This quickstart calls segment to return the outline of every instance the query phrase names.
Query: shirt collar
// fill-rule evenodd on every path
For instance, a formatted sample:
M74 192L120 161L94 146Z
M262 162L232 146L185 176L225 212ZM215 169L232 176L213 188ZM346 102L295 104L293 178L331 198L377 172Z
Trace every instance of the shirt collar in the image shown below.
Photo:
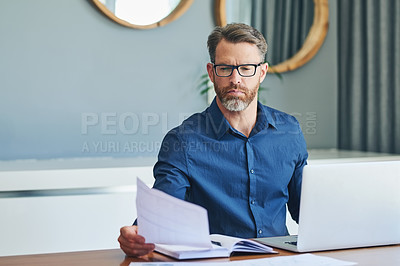
M216 97L214 97L214 99L211 104L207 109L206 111L207 127L208 125L210 131L213 131L217 139L219 139L231 128L228 121L226 119L223 115L216 102Z
M223 115L216 102L216 96L213 101L205 113L207 118L207 123L210 128L214 133L217 139L219 139L229 130L234 130L226 119ZM272 115L270 111L267 107L258 102L257 109L257 119L256 124L251 135L253 135L261 131L266 128L270 125L276 129L276 125L275 120Z
M257 119L256 124L253 130L256 133L261 131L264 129L269 127L269 125L270 125L276 129L276 122L271 112L268 107L265 106L259 102L258 101L257 110Z

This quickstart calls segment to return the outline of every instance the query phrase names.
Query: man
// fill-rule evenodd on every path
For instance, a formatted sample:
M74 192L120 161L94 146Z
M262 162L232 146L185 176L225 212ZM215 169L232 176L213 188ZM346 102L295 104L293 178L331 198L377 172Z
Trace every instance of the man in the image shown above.
M294 221L298 218L302 169L308 157L306 146L299 124L295 118L286 114L263 105L257 101L258 89L267 74L268 65L264 62L267 46L265 39L256 29L244 24L230 24L224 27L217 27L208 37L208 46L211 62L207 64L207 70L217 96L209 107L204 112L195 114L186 120L178 127L171 130L164 138L154 170L155 182L153 187L176 197L205 207L208 211L210 232L247 238L287 235L286 222L286 203ZM138 256L146 254L154 249L154 244L146 243L144 238L137 234L137 226L122 227L119 239L121 248L127 255Z

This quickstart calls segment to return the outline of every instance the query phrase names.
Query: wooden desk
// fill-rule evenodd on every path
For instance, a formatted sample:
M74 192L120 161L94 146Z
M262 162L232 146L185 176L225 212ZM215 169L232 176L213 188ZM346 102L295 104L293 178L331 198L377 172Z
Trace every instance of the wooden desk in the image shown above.
M62 266L68 265L81 266L107 266L114 265L127 266L132 262L160 262L173 261L173 259L164 256L157 253L153 253L147 256L140 258L134 258L126 257L122 251L118 249L91 251L63 253L15 256L0 257L0 265L14 266L24 266L22 265L37 266L55 265ZM356 262L361 266L400 266L400 244L391 246L354 249L322 252L315 252L314 255L326 256L343 260ZM250 259L279 256L296 255L296 253L275 249L280 254L258 255L234 256L230 258L210 259L207 261L222 261Z

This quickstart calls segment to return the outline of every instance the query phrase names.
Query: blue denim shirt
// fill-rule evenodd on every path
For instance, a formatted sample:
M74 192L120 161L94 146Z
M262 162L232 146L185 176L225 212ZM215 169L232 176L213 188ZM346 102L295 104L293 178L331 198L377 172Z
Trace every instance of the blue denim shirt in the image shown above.
M298 221L302 170L308 157L305 141L298 122L294 117L258 103L257 122L248 138L230 126L220 110L215 100L204 112L192 115L179 126L171 130L164 138L158 157L158 161L154 167L155 182L153 187L169 194L204 207L208 212L210 233L217 233L245 238L287 235L286 220L286 203L294 220Z

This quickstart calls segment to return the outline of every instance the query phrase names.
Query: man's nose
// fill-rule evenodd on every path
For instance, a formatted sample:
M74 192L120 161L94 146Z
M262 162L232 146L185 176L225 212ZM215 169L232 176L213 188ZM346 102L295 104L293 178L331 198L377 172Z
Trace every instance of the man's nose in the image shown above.
M233 69L233 71L230 77L229 77L231 82L234 84L238 84L241 83L241 77L238 71L238 69Z

